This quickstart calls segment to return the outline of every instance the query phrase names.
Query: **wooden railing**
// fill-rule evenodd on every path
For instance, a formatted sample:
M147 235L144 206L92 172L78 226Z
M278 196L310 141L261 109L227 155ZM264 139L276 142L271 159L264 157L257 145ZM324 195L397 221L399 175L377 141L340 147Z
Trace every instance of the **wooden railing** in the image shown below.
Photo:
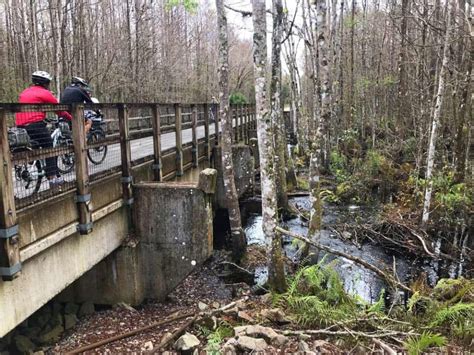
M163 181L182 176L186 170L194 168L203 160L211 161L212 145L218 145L220 133L217 105L207 104L119 104L71 105L46 105L0 104L0 159L2 163L0 191L0 274L4 280L13 280L21 269L17 218L17 214L35 208L38 203L59 198L66 193L75 193L79 219L78 233L89 234L93 227L90 189L91 185L120 172L121 176L123 200L125 205L133 204L133 194L132 187L133 177L132 166L150 161L154 181ZM72 143L66 146L43 149L32 149L11 152L8 142L7 130L14 124L15 113L24 112L43 112L49 115L59 111L69 111L72 115ZM66 181L61 190L50 189L45 177L41 180L41 185L38 190L27 196L21 183L17 183L14 168L22 164L29 167L33 161L41 161L47 158L74 154L74 170L64 174ZM230 114L234 119L234 141L248 143L250 137L256 128L254 107L251 105L231 106ZM86 109L103 110L108 128L105 138L97 142L88 141L84 126L84 113ZM105 146L108 148L108 155L102 164L95 165L88 161L88 150L98 149ZM165 139L169 140L174 135L174 144L166 143L168 147L163 147ZM140 128L130 129L130 122ZM134 153L132 143L136 143ZM187 139L182 139L185 132Z

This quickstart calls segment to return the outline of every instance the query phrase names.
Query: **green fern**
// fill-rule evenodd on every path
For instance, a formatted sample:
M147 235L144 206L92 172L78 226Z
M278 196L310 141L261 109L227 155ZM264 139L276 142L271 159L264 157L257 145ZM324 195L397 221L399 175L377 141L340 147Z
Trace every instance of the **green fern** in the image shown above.
M379 296L379 299L368 308L368 313L375 313L375 314L379 313L383 313L385 310L385 302L384 298L385 294L385 289L382 289Z
M418 336L410 337L404 344L407 351L409 355L417 355L422 353L430 347L440 347L446 345L446 338L439 334L435 334L430 332L425 332Z
M293 277L289 279L287 292L280 298L278 304L288 310L293 315L296 322L304 326L317 325L329 325L345 319L353 317L359 310L355 298L347 294L344 289L344 286L339 276L332 266L332 263L326 264L324 257L318 264L300 269Z
M435 313L429 326L432 327L436 327L441 326L447 324L465 324L468 326L474 323L474 303L459 303L439 310Z

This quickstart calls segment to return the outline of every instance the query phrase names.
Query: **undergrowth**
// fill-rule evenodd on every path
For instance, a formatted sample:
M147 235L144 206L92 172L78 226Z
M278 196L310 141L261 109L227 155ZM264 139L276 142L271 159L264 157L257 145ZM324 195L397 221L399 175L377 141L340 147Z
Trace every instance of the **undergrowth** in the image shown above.
M352 330L372 333L383 332L397 332L408 354L420 354L427 349L434 347L441 347L450 342L467 347L474 334L474 281L465 279L449 280L441 279L433 289L425 289L414 293L410 298L406 307L400 304L386 308L383 292L375 303L369 304L357 297L346 292L342 280L334 268L334 263L327 263L324 258L318 264L302 268L288 279L288 290L283 294L274 294L273 299L276 305L285 309L297 325L304 328L317 329L324 327L333 330ZM369 341L368 338L361 337L361 341ZM352 339L348 335L348 345Z

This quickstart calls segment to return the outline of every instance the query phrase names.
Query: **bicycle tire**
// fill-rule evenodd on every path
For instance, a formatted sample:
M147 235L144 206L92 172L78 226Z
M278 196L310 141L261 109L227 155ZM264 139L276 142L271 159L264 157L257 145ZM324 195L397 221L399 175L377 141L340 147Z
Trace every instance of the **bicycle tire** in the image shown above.
M98 165L102 163L105 159L107 154L107 145L105 145L94 148L87 149L87 154L88 158L93 164ZM91 132L91 133L88 139L88 144L91 144L99 141L105 138L105 133L101 130L96 130L98 131Z
M14 189L15 193L14 194L16 199L26 198L31 196L35 194L40 190L43 177L44 173L43 167L40 160L36 160L34 165L37 170L36 177L36 181L29 181L24 185L25 180L31 176L32 172L31 170L27 168L28 163L21 164L21 166L15 165L14 169L15 171L15 177L17 181L20 181L21 185ZM19 176L16 175L16 171L19 167L21 175ZM31 182L33 185L31 189L30 186ZM18 192L17 188L21 188Z
M61 174L66 174L72 171L74 167L75 163L75 160L74 153L67 153L58 156L57 164L58 170Z

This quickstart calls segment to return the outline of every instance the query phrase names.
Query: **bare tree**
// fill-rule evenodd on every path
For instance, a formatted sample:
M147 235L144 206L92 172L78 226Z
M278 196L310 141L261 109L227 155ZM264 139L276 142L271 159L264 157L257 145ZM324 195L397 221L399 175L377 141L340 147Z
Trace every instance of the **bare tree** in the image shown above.
M222 138L221 142L224 185L226 196L232 239L232 244L233 260L238 261L245 252L246 244L245 234L242 228L238 197L235 185L232 154L232 117L229 116L229 72L227 21L224 6L224 0L216 0L216 4L218 19L219 43L219 87L220 115L222 127Z
M284 266L280 236L276 230L278 217L275 178L273 131L270 121L270 114L267 96L266 81L267 60L266 29L266 15L265 0L252 0L254 33L253 37L254 43L254 71L256 102L256 113L258 142L260 159L262 202L262 226L264 234L267 239L271 241L271 253L269 269L269 282L272 288L281 292L286 289L286 283L284 273Z
M446 91L446 78L448 70L448 66L450 57L450 46L452 35L452 19L453 11L457 12L457 0L448 0L447 17L446 31L443 51L442 64L440 69L438 87L433 114L430 140L428 150L426 175L426 179L428 182L425 193L422 220L422 224L426 225L429 220L431 200L433 188L433 183L432 179L435 155L436 151L437 132L440 121L441 111Z

